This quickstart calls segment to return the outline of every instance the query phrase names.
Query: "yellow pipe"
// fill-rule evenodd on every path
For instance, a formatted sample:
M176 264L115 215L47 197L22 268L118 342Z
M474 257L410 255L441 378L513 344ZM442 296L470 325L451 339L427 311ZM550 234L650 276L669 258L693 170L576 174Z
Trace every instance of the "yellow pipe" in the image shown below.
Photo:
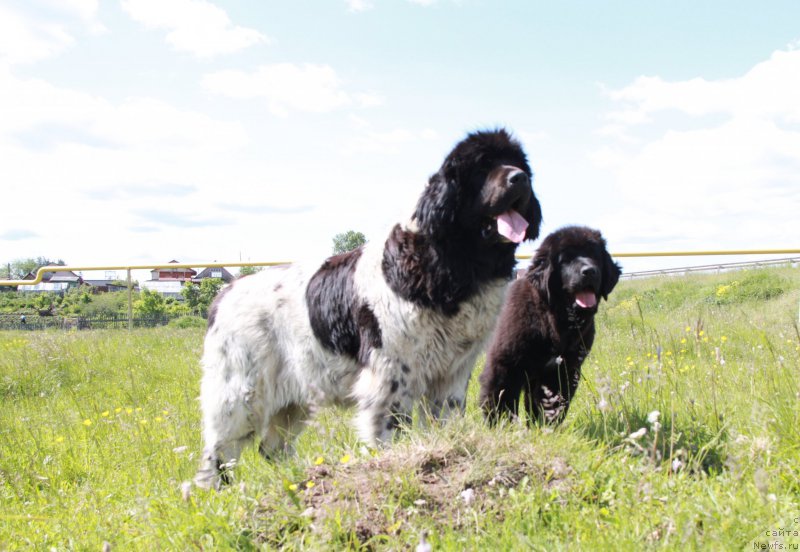
M0 280L0 286L5 286L34 285L40 283L45 273L51 272L68 271L121 270L146 270L162 268L191 268L202 266L206 268L215 267L270 266L274 266L290 264L289 260L284 262L234 263L176 263L145 265L93 266L46 266L42 267L37 270L36 277L32 280Z
M209 263L175 263L144 265L92 266L79 267L67 266L46 266L38 269L36 276L33 280L0 280L0 286L17 286L34 285L40 283L45 273L51 272L64 271L129 270L149 270L161 268L192 268L201 266L206 268L215 267L273 266L291 264L290 260L278 262L243 262L223 263L219 262ZM763 250L720 250L698 251L648 252L613 253L612 257L624 258L641 257L705 256L746 255L800 254L800 249L767 249ZM517 255L516 258L521 260L530 259L532 255Z

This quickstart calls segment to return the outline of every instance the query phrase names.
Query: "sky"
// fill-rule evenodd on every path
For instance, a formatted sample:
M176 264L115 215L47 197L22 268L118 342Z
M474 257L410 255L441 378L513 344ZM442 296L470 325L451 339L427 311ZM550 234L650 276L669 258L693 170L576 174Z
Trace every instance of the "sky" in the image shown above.
M601 229L612 252L800 248L800 4L794 0L758 2L732 0L699 2L484 0L258 0L0 0L0 262L42 256L81 266L183 262L290 261L328 256L335 234L358 229L370 240L384 240L391 225L409 219L420 193L449 150L470 131L503 126L523 143L535 174L533 186L544 210L542 236L570 223ZM724 258L622 259L625 270L723 262ZM519 253L531 253L539 242L523 244Z

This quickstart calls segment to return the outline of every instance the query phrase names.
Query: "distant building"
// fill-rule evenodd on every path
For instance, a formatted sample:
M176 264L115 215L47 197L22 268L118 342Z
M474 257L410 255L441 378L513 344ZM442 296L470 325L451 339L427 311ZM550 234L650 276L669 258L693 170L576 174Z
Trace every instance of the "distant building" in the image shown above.
M233 275L223 267L210 267L198 272L190 268L167 268L154 269L151 273L151 279L141 283L142 288L157 292L167 297L173 297L180 300L184 300L181 294L182 287L188 283L199 284L202 280L210 278L220 278L225 284L229 283L235 279ZM174 260L167 264L179 264L178 261Z
M193 278L197 275L196 271L190 268L170 268L169 267L155 269L151 271L151 279L140 283L141 287L150 291L158 292L166 297L171 297L182 300L181 289L186 282L191 282ZM178 260L172 260L167 264L179 264Z
M52 292L63 293L72 288L78 287L84 283L82 277L71 271L57 271L55 272L48 272L44 273L41 282L33 285L19 286L19 291L26 292L44 292L48 291ZM33 280L37 277L35 272L30 272L21 279L26 280Z
M158 268L151 271L151 281L173 281L178 280L182 282L189 281L197 275L196 271L190 268ZM172 260L167 264L179 264L178 260Z
M212 278L220 278L225 284L229 283L235 279L233 275L223 267L209 267L198 273L192 280L195 283L200 283L203 279Z

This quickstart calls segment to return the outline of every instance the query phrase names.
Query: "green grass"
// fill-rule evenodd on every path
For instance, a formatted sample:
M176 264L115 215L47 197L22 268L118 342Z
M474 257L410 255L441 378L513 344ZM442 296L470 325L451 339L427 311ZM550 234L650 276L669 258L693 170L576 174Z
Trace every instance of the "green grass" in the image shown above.
M476 377L473 381L467 415L443 427L411 430L388 450L370 451L360 445L349 425L350 410L324 409L297 441L297 454L267 464L249 449L236 469L234 485L222 492L181 491L197 467L200 445L198 395L203 328L168 327L157 330L0 332L0 549L99 550L106 541L116 550L413 549L424 530L435 550L698 549L754 549L753 542L783 542L786 551L800 541L800 337L797 324L800 299L800 270L787 268L621 282L597 317L599 334L584 370L584 380L564 425L554 431L511 424L493 431L485 427L476 408ZM469 504L461 494L468 488L474 495ZM659 427L647 419L657 409ZM642 427L648 431L639 438L629 437ZM782 537L766 532L783 529Z

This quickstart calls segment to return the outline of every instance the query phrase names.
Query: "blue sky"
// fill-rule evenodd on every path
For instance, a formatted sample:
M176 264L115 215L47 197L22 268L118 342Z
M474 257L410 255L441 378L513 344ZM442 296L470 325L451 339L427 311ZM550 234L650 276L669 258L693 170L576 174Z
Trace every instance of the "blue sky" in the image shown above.
M356 228L373 240L383 240L389 226L410 216L417 196L454 143L470 130L505 125L522 140L535 172L534 188L542 203L546 233L570 223L599 227L613 251L799 247L800 216L800 5L796 2L561 2L462 0L345 0L274 2L187 0L13 0L0 2L0 261L37 256L61 258L74 265L182 262L292 260L329 254L334 234ZM624 260L629 270L694 261Z

